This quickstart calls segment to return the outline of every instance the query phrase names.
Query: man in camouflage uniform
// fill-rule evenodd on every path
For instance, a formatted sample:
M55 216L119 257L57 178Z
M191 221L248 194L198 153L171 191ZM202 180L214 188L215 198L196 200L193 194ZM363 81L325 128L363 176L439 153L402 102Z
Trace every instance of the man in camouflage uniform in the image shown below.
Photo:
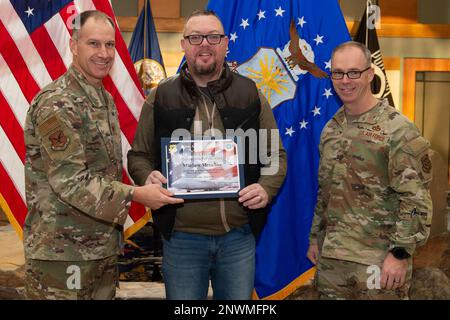
M407 299L412 273L412 256L417 245L423 244L427 239L431 222L432 204L429 189L431 174L431 163L429 157L429 144L412 123L384 100L378 100L371 94L370 83L375 75L371 65L371 54L364 45L354 42L347 42L337 47L332 54L332 76L334 89L345 104L328 123L322 133L320 146L319 191L310 238L310 245L307 255L310 260L317 265L317 284L321 299Z
M122 229L132 199L154 209L168 203L179 203L183 200L171 198L171 193L158 186L133 187L120 182L122 175L122 159L120 131L116 108L111 96L102 85L102 79L108 75L114 61L115 49L115 30L113 21L103 13L96 11L86 11L76 18L70 48L73 55L73 63L65 74L42 90L34 99L27 114L25 129L26 157L25 172L28 213L24 226L24 243L26 263L26 287L28 299L110 299L114 297L117 281L117 256L120 252Z

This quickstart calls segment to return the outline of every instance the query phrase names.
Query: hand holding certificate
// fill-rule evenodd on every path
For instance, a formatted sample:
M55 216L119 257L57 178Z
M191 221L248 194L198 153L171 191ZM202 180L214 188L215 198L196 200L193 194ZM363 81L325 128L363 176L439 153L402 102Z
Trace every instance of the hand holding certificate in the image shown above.
M176 198L172 197L173 195L171 192L161 187L161 185L153 184L145 184L147 185L136 187L134 189L133 196L133 200L136 201L153 210L156 210L167 204L179 204L183 203L183 199Z
M163 174L167 179L167 189L175 194L173 195L183 198L212 198L237 197L240 189L244 186L243 177L243 169L239 162L239 156L242 152L242 147L237 138L234 139L173 140L163 139L161 143L162 145L162 168ZM158 177L149 177L151 179Z
M156 184L162 186L162 185L167 183L167 179L164 177L160 171L155 170L151 172L147 178L145 184Z
M245 207L247 207L250 209L258 209L266 207L268 203L269 198L267 193L263 187L259 183L255 183L246 187L239 192L239 197L238 201Z

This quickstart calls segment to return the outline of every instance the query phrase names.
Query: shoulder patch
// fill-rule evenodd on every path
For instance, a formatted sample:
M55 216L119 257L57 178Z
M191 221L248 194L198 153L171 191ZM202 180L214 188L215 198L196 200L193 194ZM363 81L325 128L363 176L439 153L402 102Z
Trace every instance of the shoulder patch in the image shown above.
M405 144L402 148L403 151L415 157L417 157L422 153L428 149L430 144L429 143L426 139L421 136L417 136L417 137L411 140Z
M66 149L70 142L70 138L67 137L62 130L63 129L59 129L49 135L48 137L51 143L51 149L55 151L63 151Z
M424 172L428 174L431 173L432 165L431 161L427 152L425 155L421 157L420 161L421 161L423 173Z
M76 151L79 145L79 141L75 138L68 127L56 114L52 114L40 123L37 129L42 140L42 144L46 151L49 157L53 161L59 161L65 159Z
M399 113L395 111L395 112L390 113L388 117L391 121L392 120L399 115Z

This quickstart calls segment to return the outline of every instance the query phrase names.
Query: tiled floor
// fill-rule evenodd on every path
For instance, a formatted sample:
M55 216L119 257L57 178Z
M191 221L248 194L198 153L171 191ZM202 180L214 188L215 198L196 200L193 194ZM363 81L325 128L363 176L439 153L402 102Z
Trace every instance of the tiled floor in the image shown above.
M22 243L17 234L11 226L12 225L6 225L4 226L0 226L0 270L7 271L11 271L16 269L24 264L24 260L23 247Z
M13 271L24 264L23 247L22 243L16 233L10 225L0 225L0 271L5 272ZM165 299L165 293L164 284L160 282L124 282L120 282L120 287L117 291L117 299Z
M121 300L125 300L134 299L132 300L141 299L146 299L158 300L165 299L165 293L164 284L159 282L120 282L120 287L117 291L116 295L116 299Z
M120 282L120 287L116 293L116 299L121 300L127 300L131 299L136 300L161 300L166 298L165 293L164 284L160 282ZM208 298L211 299L212 295L212 290L210 286L208 294Z

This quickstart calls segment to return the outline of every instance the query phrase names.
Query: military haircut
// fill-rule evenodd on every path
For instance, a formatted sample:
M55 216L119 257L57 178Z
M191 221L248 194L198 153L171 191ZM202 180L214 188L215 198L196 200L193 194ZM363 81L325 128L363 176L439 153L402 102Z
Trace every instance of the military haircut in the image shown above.
M97 20L99 20L108 21L115 31L115 26L114 22L111 17L110 17L106 14L100 11L96 10L89 10L81 13L75 17L72 24L72 28L73 32L72 35L72 39L77 40L78 40L80 31L89 18L93 18Z
M183 35L184 37L187 24L190 19L194 17L201 16L213 16L219 21L223 31L224 29L223 24L220 18L216 13L215 11L206 9L196 9L198 10L194 10L188 17L186 17L184 26Z
M363 54L366 62L366 66L370 68L372 59L370 50L362 43L354 41L348 41L339 45L333 49L331 57L332 61L335 54L335 53L347 47L354 47L360 49L360 50Z

